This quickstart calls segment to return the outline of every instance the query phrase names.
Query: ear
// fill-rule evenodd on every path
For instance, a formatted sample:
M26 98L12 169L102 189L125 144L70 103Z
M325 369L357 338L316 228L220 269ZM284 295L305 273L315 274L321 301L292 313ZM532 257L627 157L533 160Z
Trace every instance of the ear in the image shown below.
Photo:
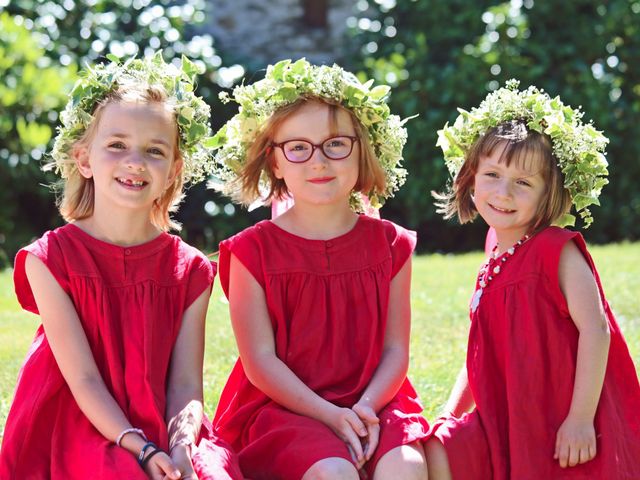
M181 156L177 156L174 161L169 172L168 179L167 178L166 188L172 185L176 179L182 171L184 166L184 161Z
M273 151L272 151L267 159L267 163L270 167L272 170L273 174L276 179L282 180L284 175L283 174L279 166L279 163L277 157Z
M72 156L79 171L82 176L87 179L92 178L93 174L91 168L89 160L89 151L87 145L81 145L75 144L72 149Z

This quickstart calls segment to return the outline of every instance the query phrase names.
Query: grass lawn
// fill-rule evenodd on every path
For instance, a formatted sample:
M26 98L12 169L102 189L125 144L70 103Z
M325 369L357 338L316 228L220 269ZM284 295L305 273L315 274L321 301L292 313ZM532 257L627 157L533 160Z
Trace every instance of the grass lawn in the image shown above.
M410 376L425 405L425 416L433 418L445 400L464 359L468 324L467 307L477 268L482 260L481 253L458 255L424 255L414 259L412 300L413 310L412 344ZM637 368L640 364L640 293L637 282L640 277L640 243L626 243L590 248L598 266L607 296L625 335ZM11 271L0 272L0 433L4 426L19 368L38 324L38 317L21 311L14 297ZM205 400L207 412L211 415L227 376L236 358L237 353L228 318L227 307L220 286L216 283L209 307L205 369Z

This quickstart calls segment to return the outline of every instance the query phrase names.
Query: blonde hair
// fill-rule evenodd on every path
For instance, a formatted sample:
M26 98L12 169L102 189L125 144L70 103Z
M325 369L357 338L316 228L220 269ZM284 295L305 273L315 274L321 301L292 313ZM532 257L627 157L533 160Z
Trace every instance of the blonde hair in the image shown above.
M83 134L73 145L73 150L90 146L102 117L105 107L111 103L124 102L136 102L145 104L156 103L164 104L169 111L175 116L175 112L165 89L158 85L143 85L131 82L121 84L118 89L110 93L97 105L93 112L93 120ZM94 178L85 178L75 165L70 170L66 178L61 181L59 187L62 191L58 201L58 208L63 218L68 222L79 220L91 216L94 209ZM150 220L154 226L164 232L172 229L181 230L181 225L170 218L170 213L176 212L183 197L184 174L182 166L180 166L174 180L158 199L154 201L150 216ZM180 142L177 123L176 122L173 161L182 163L182 156L179 148ZM70 154L70 162L74 161L74 156Z
M514 119L491 129L474 143L467 154L465 161L449 190L443 194L433 193L437 201L437 212L444 214L445 220L457 216L461 224L474 220L478 213L473 200L473 190L480 159L491 155L497 147L505 145L500 160L508 166L513 163L522 168L534 164L540 166L545 186L545 192L530 227L532 232L546 227L557 221L571 209L571 196L564 186L564 178L553 154L551 142L548 136L528 129L524 123Z
M278 129L286 119L310 103L316 103L328 106L330 113L330 126L332 134L337 134L337 119L338 111L343 111L348 114L359 140L360 152L358 164L358 178L354 187L354 191L365 193L373 191L377 194L384 195L386 184L385 173L376 156L373 148L369 140L367 131L351 110L342 106L336 102L321 97L305 95L299 98L294 102L281 108L274 112L247 151L247 161L236 179L231 181L230 190L232 199L247 206L264 194L260 190L261 179L269 185L269 192L265 199L268 204L273 199L284 198L289 192L284 180L277 178L274 173L275 159L271 144Z

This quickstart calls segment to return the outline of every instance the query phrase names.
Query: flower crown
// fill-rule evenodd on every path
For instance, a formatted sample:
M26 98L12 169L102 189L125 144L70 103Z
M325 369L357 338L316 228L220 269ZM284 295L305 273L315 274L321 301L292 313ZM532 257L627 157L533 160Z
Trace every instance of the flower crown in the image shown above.
M274 112L304 96L324 98L334 101L353 112L368 133L369 140L386 177L386 187L384 193L365 192L373 206L378 207L402 185L406 178L406 170L400 167L403 148L407 138L407 132L403 125L407 121L390 113L386 100L390 87L381 85L371 88L373 80L361 83L356 76L337 66L314 66L303 58L293 63L289 60L284 60L268 67L265 78L250 85L237 86L230 95L224 92L219 95L224 104L232 100L240 105L239 112L217 132L208 145L216 149L214 175L219 181L213 185L227 194L231 193L230 181L236 179L247 161L246 157L248 149ZM352 205L358 210L362 209L359 195L352 195ZM259 190L269 192L269 185L264 175Z
M87 67L80 75L69 96L70 98L61 116L61 121L51 155L54 161L44 167L45 169L54 169L65 179L77 168L70 154L73 146L83 135L93 120L93 113L97 105L122 84L155 85L161 86L168 95L167 103L172 106L176 116L179 134L179 149L184 160L183 173L185 181L198 181L207 176L213 162L211 149L204 142L211 136L210 119L210 109L203 99L194 94L195 76L204 70L183 56L180 68L164 62L160 50L153 55L138 59L132 58L123 63L115 55L106 55L111 63Z
M508 80L505 86L489 94L478 107L469 112L458 108L460 114L452 126L445 124L444 128L438 131L437 145L442 148L447 166L453 178L458 174L472 145L489 130L505 122L512 120L523 120L529 129L550 136L553 154L564 177L564 187L569 192L573 205L582 218L586 229L593 221L588 206L593 204L599 205L598 198L603 186L607 184L607 163L604 152L609 140L590 123L585 124L581 120L583 112L563 104L559 97L552 98L543 91L531 86L522 92L518 90L519 80ZM575 225L575 216L567 214L558 221L558 225Z

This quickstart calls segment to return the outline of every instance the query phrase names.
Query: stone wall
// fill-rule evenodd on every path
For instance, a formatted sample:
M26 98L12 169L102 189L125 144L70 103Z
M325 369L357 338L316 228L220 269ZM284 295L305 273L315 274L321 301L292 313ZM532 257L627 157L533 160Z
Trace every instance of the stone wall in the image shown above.
M331 63L337 60L344 54L345 34L347 27L347 19L355 15L356 2L341 0L327 0L327 27L312 27L305 21L303 0L207 0L207 31L214 36L217 50L221 52L226 62L239 62L253 70L285 58L295 59L303 56L315 63Z

